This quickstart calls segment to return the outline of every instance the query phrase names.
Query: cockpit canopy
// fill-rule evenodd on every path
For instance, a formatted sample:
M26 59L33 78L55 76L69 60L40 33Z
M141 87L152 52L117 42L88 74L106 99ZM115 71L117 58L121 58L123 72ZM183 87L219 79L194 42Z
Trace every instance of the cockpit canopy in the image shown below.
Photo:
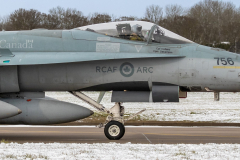
M178 44L193 43L193 42L187 39L168 30L164 28L149 22L139 21L121 21L119 22L114 22L97 24L80 27L78 29L97 33L102 34L113 37L120 38L128 40L137 41L141 41L149 43L153 43L172 44Z

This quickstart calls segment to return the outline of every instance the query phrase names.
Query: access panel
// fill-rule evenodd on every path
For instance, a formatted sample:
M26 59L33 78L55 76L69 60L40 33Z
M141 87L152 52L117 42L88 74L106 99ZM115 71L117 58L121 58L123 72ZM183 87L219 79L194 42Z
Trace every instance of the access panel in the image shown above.
M0 69L0 93L7 93L14 92L18 92L20 91L19 86L18 79L18 75L17 66L1 66Z

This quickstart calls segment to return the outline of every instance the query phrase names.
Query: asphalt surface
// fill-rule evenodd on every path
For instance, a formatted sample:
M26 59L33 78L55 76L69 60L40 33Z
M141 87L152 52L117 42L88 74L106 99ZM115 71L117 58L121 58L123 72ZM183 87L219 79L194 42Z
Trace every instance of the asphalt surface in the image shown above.
M10 142L27 143L36 143L40 142L49 143L55 142L64 143L107 143L112 142L123 143L132 142L130 143L153 144L176 144L183 143L187 144L214 143L236 143L240 144L240 127L143 127L126 127L126 132L124 136L121 140L117 141L110 141L105 137L103 129L92 127L56 126L42 126L38 127L32 126L0 126L0 140L4 139Z

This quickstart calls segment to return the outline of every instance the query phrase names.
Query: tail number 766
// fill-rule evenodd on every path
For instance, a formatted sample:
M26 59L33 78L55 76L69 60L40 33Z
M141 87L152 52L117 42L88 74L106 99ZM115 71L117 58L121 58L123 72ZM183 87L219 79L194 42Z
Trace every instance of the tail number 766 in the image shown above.
M228 65L226 64L233 65L234 65L234 60L233 62L232 58L222 58L216 57L213 59L217 59L217 65L221 65L218 63L221 63L223 65Z

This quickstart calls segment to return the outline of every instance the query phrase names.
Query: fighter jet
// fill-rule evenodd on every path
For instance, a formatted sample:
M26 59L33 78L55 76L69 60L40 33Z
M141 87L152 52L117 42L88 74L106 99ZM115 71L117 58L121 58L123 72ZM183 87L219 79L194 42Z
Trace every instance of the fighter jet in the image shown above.
M56 30L36 29L29 31L14 31L10 32L4 31L0 32L0 98L0 124L50 124L70 122L90 116L94 113L85 107L74 104L59 101L45 97L45 92L50 91L67 91L73 95L94 107L101 112L106 112L108 116L105 122L101 123L98 127L104 127L104 132L107 138L111 140L118 140L122 138L125 132L124 124L126 121L143 112L143 110L125 119L123 103L130 102L141 102L160 103L179 102L180 97L186 97L188 92L238 92L240 89L240 59L239 55L219 49L204 46L197 44L162 27L149 22L137 21L122 21L100 24L90 25L69 30ZM112 101L116 104L111 108L106 108L100 103L106 91L111 91L112 95ZM83 91L99 91L100 93L97 101L84 94Z

